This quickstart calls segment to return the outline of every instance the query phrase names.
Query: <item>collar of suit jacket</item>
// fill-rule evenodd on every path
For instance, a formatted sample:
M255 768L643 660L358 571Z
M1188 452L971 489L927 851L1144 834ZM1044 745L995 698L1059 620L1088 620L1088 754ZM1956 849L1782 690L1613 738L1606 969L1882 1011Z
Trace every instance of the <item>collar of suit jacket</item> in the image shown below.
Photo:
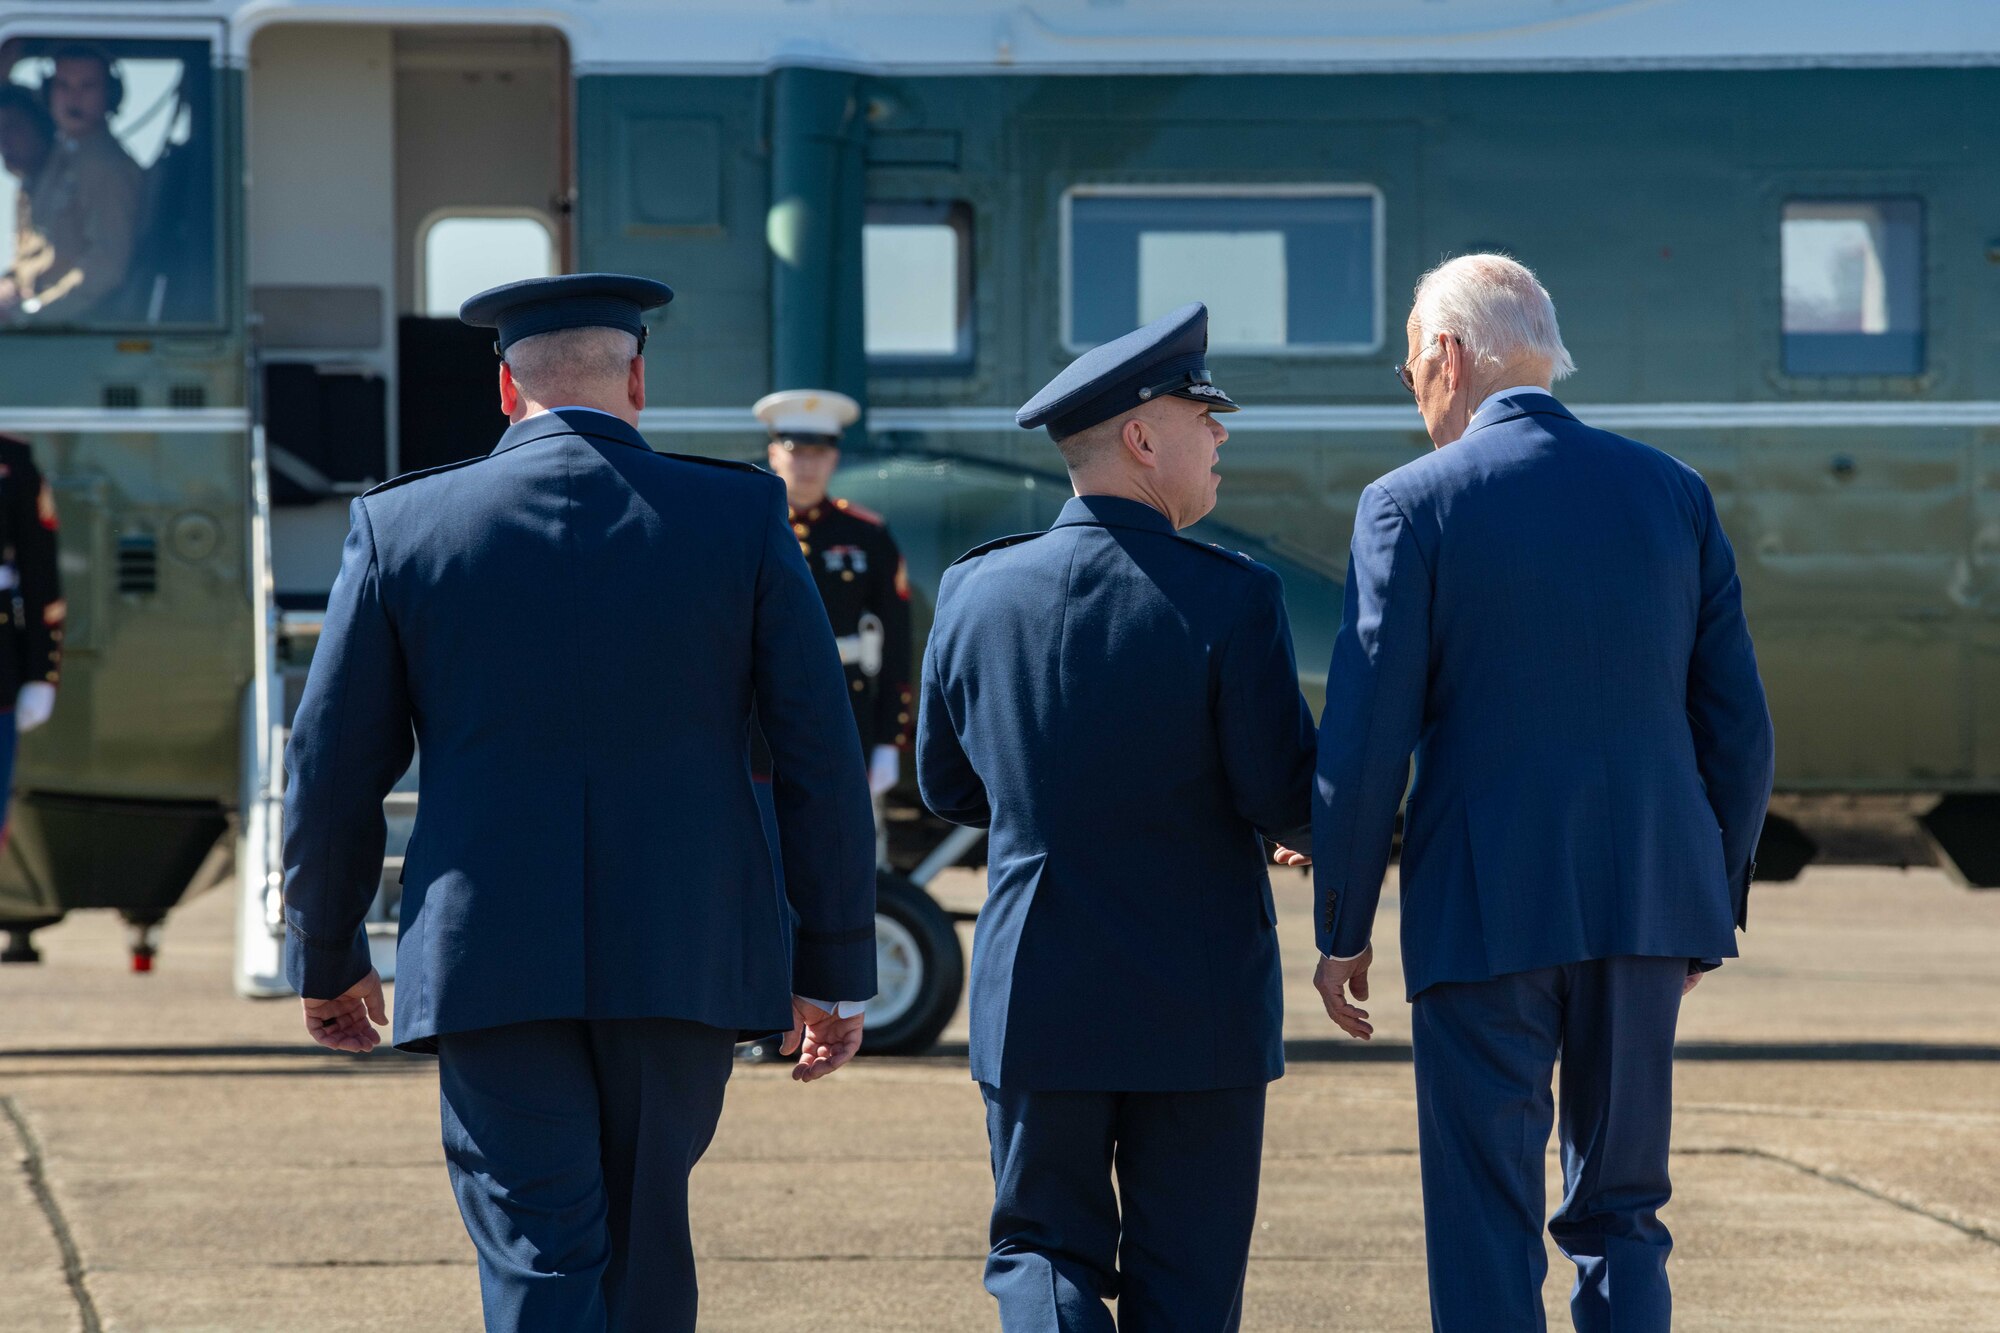
M497 454L540 439L567 434L583 435L649 450L650 446L635 428L613 415L596 409L570 407L556 409L534 415L510 426L491 452Z
M1074 497L1067 502L1052 527L1087 525L1128 528L1172 535L1175 530L1171 521L1166 515L1141 501L1107 495L1084 495Z
M1501 391L1481 403L1470 419L1461 439L1487 427L1526 415L1542 414L1574 418L1551 392L1535 388Z

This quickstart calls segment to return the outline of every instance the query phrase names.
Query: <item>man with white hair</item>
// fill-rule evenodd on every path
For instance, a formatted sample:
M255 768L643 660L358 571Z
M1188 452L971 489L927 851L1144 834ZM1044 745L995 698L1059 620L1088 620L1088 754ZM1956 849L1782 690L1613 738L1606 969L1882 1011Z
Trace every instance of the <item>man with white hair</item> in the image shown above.
M1580 423L1549 391L1572 368L1548 295L1527 268L1501 255L1456 258L1423 277L1408 324L1408 360L1397 369L1438 449L1365 488L1357 509L1343 620L1330 667L1313 820L1316 921L1323 958L1315 979L1331 1019L1366 1040L1370 936L1413 751L1401 865L1403 959L1413 1030L1433 1328L1450 1333L1543 1329L1543 1158L1554 1114L1550 1082L1559 1056L1565 1197L1548 1230L1578 1269L1570 1305L1577 1330L1667 1330L1669 1234L1655 1214L1667 1198L1673 1040L1680 1000L1706 970L1734 953L1773 773L1773 735L1743 610L1733 554L1703 479L1667 454Z

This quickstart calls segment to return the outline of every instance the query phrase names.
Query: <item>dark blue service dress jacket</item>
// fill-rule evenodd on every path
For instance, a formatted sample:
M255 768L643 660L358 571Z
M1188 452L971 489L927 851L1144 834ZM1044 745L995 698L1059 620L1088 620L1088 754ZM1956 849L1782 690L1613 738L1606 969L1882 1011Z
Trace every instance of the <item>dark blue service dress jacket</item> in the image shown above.
M385 838L382 798L421 748L421 803L403 877L394 1038L399 1047L430 1050L438 1034L541 1019L671 1017L739 1030L789 1027L791 993L850 999L874 994L874 834L861 757L831 629L788 523L784 486L759 468L656 454L633 428L604 413L569 408L516 423L487 457L395 480L355 501L342 565L287 754L285 885L288 978L306 996L337 995L368 971L363 915L378 886ZM776 886L748 767L753 702L776 759L776 802L787 884Z
M1652 448L1582 424L1549 394L1523 393L1485 403L1460 440L1392 472L1364 490L1357 513L1343 619L1330 666L1314 815L1316 909L1322 950L1347 957L1367 946L1414 750L1401 860L1402 956L1408 990L1622 955L1732 957L1773 774L1774 738L1742 605L1735 560L1706 484L1693 469Z
M1135 500L1092 495L1069 500L1051 530L980 547L945 572L925 662L916 759L926 805L951 822L990 828L988 898L978 921L971 979L971 1073L979 1082L1019 1090L1176 1091L1260 1085L1282 1074L1281 992L1275 917L1262 835L1299 839L1308 824L1315 727L1299 687L1280 577L1249 558L1176 535L1167 517Z

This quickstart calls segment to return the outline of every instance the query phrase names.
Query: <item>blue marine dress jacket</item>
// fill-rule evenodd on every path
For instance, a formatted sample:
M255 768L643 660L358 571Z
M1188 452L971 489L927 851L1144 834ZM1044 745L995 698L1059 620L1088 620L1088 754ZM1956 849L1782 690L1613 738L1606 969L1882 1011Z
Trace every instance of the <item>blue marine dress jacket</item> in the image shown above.
M384 845L383 796L421 750L420 811L405 863L394 1013L396 1045L431 1050L438 1034L542 1019L664 1017L764 1032L790 1026L790 994L864 998L875 991L873 825L863 766L831 629L789 526L783 484L759 468L656 454L633 428L602 412L566 409L517 422L487 457L392 481L355 501L341 568L287 753L285 876L288 979L307 997L338 995L369 969L362 919L379 883ZM748 767L753 703L773 751L786 885L776 886Z
M1774 736L1742 606L1735 561L1708 488L1696 471L1651 447L1584 425L1546 393L1516 393L1484 404L1460 440L1392 472L1365 489L1358 504L1343 618L1329 670L1314 812L1316 914L1322 950L1349 957L1368 945L1413 751L1401 862L1403 963L1409 995L1431 986L1627 954L1717 959L1735 955L1734 930L1744 924L1752 859L1773 781Z
M1176 1091L1251 1086L1279 1077L1283 1068L1278 944L1263 836L1300 840L1308 825L1315 727L1299 687L1280 577L1251 559L1176 534L1165 515L1130 499L1091 495L1069 501L1050 530L978 548L946 571L924 665L916 766L925 803L945 820L990 829L988 897L977 924L971 986L971 1073L980 1083L1027 1091Z

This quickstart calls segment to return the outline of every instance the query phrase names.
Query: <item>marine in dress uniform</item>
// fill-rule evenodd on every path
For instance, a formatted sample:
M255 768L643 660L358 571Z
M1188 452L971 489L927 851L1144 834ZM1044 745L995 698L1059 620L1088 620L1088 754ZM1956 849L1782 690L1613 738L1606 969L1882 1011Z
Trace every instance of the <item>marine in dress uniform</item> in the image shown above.
M687 1177L715 1128L738 1034L796 1027L794 992L856 1002L875 991L873 857L867 792L837 651L774 478L754 466L655 453L630 422L644 403L643 360L627 351L622 397L569 407L527 376L533 338L620 329L643 348L642 312L672 298L663 284L615 275L577 275L507 285L468 300L462 318L497 330L503 405L512 423L489 456L392 480L357 500L339 574L286 759L286 967L321 1041L362 1051L375 1040L363 1008L381 1009L362 924L383 861L383 798L420 748L422 797L404 874L394 1042L439 1056L445 1152L462 1215L477 1248L489 1329L693 1329L697 1299L686 1209ZM766 851L748 768L753 706L776 757L775 809L792 870L781 890ZM814 1029L860 1037L822 1015L805 1025L813 1073L832 1064Z
M1656 1211L1667 1201L1674 1029L1689 974L1735 953L1773 770L1773 740L1731 548L1704 480L1672 456L1582 423L1549 391L1549 352L1533 349L1541 380L1473 395L1467 330L1428 328L1413 318L1408 374L1434 432L1451 419L1438 404L1471 413L1461 433L1365 488L1357 508L1343 618L1329 668L1314 807L1314 876L1322 977L1367 955L1397 814L1408 790L1401 857L1402 961L1412 1021L1433 1327L1443 1333L1533 1333L1542 1328L1544 1156L1552 1124L1560 1136L1567 1194L1547 1230L1578 1269L1570 1306L1577 1330L1664 1333L1670 1325L1669 1236ZM1439 269L1486 275L1484 304L1561 347L1547 293L1513 260L1472 255Z
M766 395L752 409L772 434L767 453L771 467L787 484L792 529L812 571L840 650L877 812L878 861L885 852L880 802L900 778L902 756L914 732L913 658L909 612L910 588L905 564L883 517L861 505L827 494L827 482L839 465L841 433L859 417L859 406L851 397L827 390L790 390ZM768 779L770 758L759 742L757 773Z
M916 761L924 802L946 820L990 829L988 897L978 923L971 978L971 1071L985 1098L996 1188L986 1279L1008 1332L1112 1328L1103 1299L1116 1296L1120 1329L1217 1331L1237 1328L1257 1194L1266 1085L1283 1072L1278 942L1263 839L1296 839L1308 822L1315 727L1301 694L1279 576L1248 557L1177 534L1213 505L1215 448L1227 435L1210 414L1236 410L1205 370L1207 310L1196 303L1081 357L1019 411L1022 427L1045 426L1065 453L1077 492L1048 531L1004 539L970 551L945 572L923 674Z
M35 464L30 447L19 439L0 435L0 700L12 715L12 725L0 727L0 793L10 792L17 736L39 727L51 717L59 684L66 610L58 569L58 521L52 491Z
M859 416L858 405L845 395L819 390L792 390L765 396L752 410L770 431L773 468L785 477L792 496L788 516L826 608L847 673L857 729L871 766L871 786L885 778L892 786L898 774L900 753L909 748L914 729L909 581L904 560L882 516L850 500L827 495L824 478L838 467L841 432ZM786 459L816 455L815 484L803 488L787 474Z

